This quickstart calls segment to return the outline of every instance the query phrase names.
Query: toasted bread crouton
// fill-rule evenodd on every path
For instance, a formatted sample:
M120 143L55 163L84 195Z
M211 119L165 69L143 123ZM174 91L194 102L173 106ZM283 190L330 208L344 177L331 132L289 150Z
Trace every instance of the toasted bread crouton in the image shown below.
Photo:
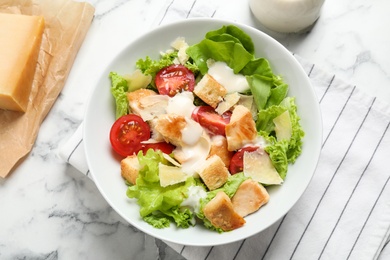
M224 231L228 231L236 229L242 226L246 223L245 219L238 214L234 209L230 199L225 192L221 191L216 194L216 196L205 205L203 209L203 212L205 216L211 223L214 227L220 228Z
M228 170L220 157L216 155L212 155L214 156L209 157L202 166L198 173L201 178L208 188L209 190L213 190L218 188L222 186L227 180L229 176L229 174Z
M229 151L228 149L226 137L225 137L221 135L216 135L218 136L214 136L211 140L211 147L209 157L213 156L214 155L218 155L222 160L227 168L229 168L231 159L233 155L233 152Z
M244 217L258 210L258 209L269 201L269 195L266 189L258 182L251 179L247 179L240 185L235 194L231 199L234 210L241 216Z
M201 99L206 103L214 108L218 107L217 106L223 99L227 93L227 90L220 84L210 75L206 74L198 83L195 87L193 92Z
M173 114L166 114L159 116L155 123L155 130L159 132L163 137L165 141L170 143L176 146L181 146L183 145L182 136L182 130L186 127L187 123L184 117L179 115Z
M142 110L143 109L141 104L140 101L143 97L154 95L157 95L157 93L152 90L142 88L135 91L127 93L127 100L128 98L130 108L133 113L140 115L140 110Z
M133 156L129 156L123 159L120 164L121 166L121 176L125 179L130 183L134 185L138 176L140 168L140 163L139 165L138 159L136 155L131 155Z
M238 149L242 147L246 144L256 139L257 133L256 125L252 117L252 115L249 109L241 105L237 105L234 109L229 123L227 124L225 129L228 146L228 151L233 151Z

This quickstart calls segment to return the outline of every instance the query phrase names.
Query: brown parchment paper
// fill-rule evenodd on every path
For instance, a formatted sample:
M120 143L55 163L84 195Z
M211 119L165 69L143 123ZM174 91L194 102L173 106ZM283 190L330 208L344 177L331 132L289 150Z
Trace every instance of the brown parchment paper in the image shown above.
M83 41L92 21L94 14L94 8L90 4L82 2L77 2L70 0L0 0L0 12L33 15L42 15L45 19L45 28L30 97L30 101L27 109L25 113L12 111L0 110L0 177L4 178L13 171L31 150L36 139L41 124L47 114L50 110L62 89L78 51Z

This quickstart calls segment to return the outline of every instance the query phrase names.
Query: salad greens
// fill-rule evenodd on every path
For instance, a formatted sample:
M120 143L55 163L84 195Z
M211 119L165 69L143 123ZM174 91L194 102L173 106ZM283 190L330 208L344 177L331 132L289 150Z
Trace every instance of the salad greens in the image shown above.
M297 113L297 109L294 97L287 97L288 86L280 76L274 74L268 61L264 58L258 58L254 56L255 48L251 38L237 26L229 25L216 30L208 32L203 40L196 44L189 46L185 52L190 56L185 66L195 73L195 77L201 77L207 73L208 69L207 63L209 59L225 62L234 72L246 76L250 89L244 95L252 95L258 112L256 123L258 134L264 138L267 143L265 150L269 155L274 166L281 178L285 179L289 163L294 163L301 152L302 142L304 132L299 123L300 118ZM167 227L172 220L180 227L186 228L194 224L194 213L187 208L179 206L188 196L188 188L193 185L199 185L200 181L193 177L189 177L186 182L164 187L159 186L158 164L171 165L160 153L150 149L146 154L139 152L138 157L141 169L135 185L129 187L127 193L128 198L136 198L140 207L140 215L147 222L157 228ZM154 77L159 70L174 63L178 55L178 50L161 55L161 59L153 60L149 57L137 61L136 66L145 74ZM128 113L126 94L128 90L126 79L113 72L109 75L112 82L112 93L116 100L116 117ZM233 196L238 187L246 178L242 172L231 176L223 187L216 190L207 192L207 197L200 201L201 209L222 189L229 197ZM290 138L278 140L275 131L275 124L274 119L286 111L288 111L292 130ZM195 214L203 221L206 227L221 232L210 223L201 211ZM156 89L153 79L147 88Z
M188 228L193 222L193 214L188 208L180 208L179 206L188 195L188 187L192 185L196 185L194 178L188 178L184 184L182 183L165 187L160 187L158 165L161 163L168 164L167 160L163 157L161 152L149 149L145 155L141 152L138 153L138 158L140 165L140 171L135 185L129 187L127 191L127 196L130 198L136 198L140 207L140 214L143 219L150 224L158 228L167 227L173 218L178 227Z
M128 83L126 79L114 72L110 72L109 76L111 80L111 92L115 99L116 103L116 119L123 115L127 114L128 112L128 101L126 93L128 92Z

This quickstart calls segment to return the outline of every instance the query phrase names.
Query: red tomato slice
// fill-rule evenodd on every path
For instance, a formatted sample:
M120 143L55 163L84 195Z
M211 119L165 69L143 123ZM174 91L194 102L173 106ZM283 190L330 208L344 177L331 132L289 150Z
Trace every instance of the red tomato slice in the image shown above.
M117 153L123 156L128 156L137 153L141 148L141 142L150 139L150 128L148 124L144 122L142 118L136 115L132 114L128 114L121 117L116 120L113 125L110 132L110 141L113 148Z
M243 171L243 157L245 152L253 152L260 148L258 147L254 147L250 146L239 149L236 153L235 153L231 159L230 163L229 170L231 174L235 174Z
M193 72L189 70L189 69L182 65L171 65L162 69L156 74L155 81L156 86L160 94L170 96L174 96L181 91L185 90L186 91L193 91L195 86L195 78Z
M175 148L175 146L169 143L164 142L161 142L157 143L152 143L142 144L142 150L144 154L148 151L146 150L152 149L156 151L157 150L159 150L163 152L164 153L168 154L172 153L172 152Z
M192 119L196 121L202 126L207 129L212 133L216 135L221 135L225 136L225 129L226 125L230 122L231 114L230 110L220 115L210 106L198 106L192 113Z

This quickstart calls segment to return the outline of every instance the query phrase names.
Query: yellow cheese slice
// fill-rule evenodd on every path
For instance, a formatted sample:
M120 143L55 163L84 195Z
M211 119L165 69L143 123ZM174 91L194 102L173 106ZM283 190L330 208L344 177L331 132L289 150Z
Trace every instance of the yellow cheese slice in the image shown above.
M282 184L283 180L278 173L273 165L271 160L268 154L264 151L257 150L253 152L244 152L243 160L244 166L243 172L246 177L250 177L254 180L262 184L271 185L275 185Z
M15 14L0 14L0 108L3 109L25 112L29 101L29 97L34 76L45 23L43 17L37 16L31 16Z
M183 169L178 167L165 165L161 163L159 165L159 170L160 186L165 187L186 181L186 180L189 176L182 171L182 170Z

